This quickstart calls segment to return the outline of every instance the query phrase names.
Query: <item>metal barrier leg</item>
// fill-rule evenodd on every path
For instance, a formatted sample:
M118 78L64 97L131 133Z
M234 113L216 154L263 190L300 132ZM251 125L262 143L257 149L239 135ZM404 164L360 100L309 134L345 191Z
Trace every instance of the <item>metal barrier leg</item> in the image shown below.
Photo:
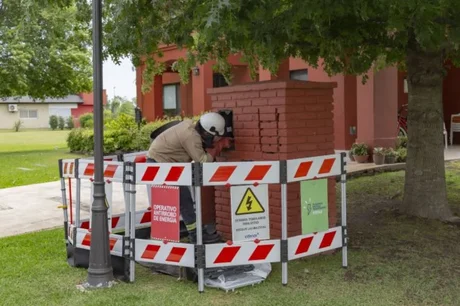
M81 180L80 178L76 178L76 192L75 211L75 224L77 228L80 228L81 224L81 216L80 218L81 210Z
M129 187L130 191L130 216L129 220L130 226L130 242L131 248L130 255L131 259L130 264L130 282L135 282L135 247L136 213L136 186L134 181L135 175L134 173L133 175L133 180ZM133 174L134 172L135 166L133 163Z
M282 267L282 284L287 286L288 278L288 271L287 248L287 184L283 183L285 184L281 184L281 204L282 226L282 231L281 235L282 241L282 247L281 253L285 255L281 255Z
M203 244L202 235L202 217L201 196L201 187L199 186L195 186L195 195L196 215L196 219L197 241L197 245L200 246ZM200 293L204 293L204 269L202 268L198 268L198 289Z
M64 223L65 239L67 242L68 238L68 225L69 227L68 218L67 204L66 191L65 180L62 176L60 180L61 184L61 188L62 202L62 206L64 218Z
M346 176L345 171L341 176L341 221L343 238L342 255L342 265L343 269L348 267L347 246L348 242L347 231L347 224L346 219L347 215L346 196Z

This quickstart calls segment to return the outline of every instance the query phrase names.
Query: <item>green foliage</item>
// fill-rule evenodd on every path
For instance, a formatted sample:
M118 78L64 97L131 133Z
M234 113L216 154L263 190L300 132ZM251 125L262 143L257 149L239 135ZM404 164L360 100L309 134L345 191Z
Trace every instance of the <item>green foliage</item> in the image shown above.
M0 71L0 97L27 95L37 99L43 99L47 97L60 97L80 92L90 91L92 86L90 14L88 10L90 3L78 0L53 1L15 0L2 0L0 4Z
M364 143L355 143L352 147L351 151L353 155L358 156L364 156L368 155L368 146Z
M66 127L69 129L73 129L74 127L74 120L73 116L71 116L67 118L66 121Z
M93 120L93 113L88 113L81 115L79 118L80 127L85 128L92 128L93 126L94 121Z
M58 126L59 122L58 121L58 117L55 115L51 115L49 118L49 124L52 130L56 130Z
M405 136L398 136L398 138L396 144L396 148L407 148L407 146L408 138Z
M18 121L15 121L13 128L15 132L19 132L20 129L22 125L22 121L20 120L16 120Z
M134 108L135 110L135 106L130 102L122 103L119 109L118 114L123 114L128 115L132 117L134 117L135 113Z
M61 116L59 116L58 119L58 126L60 130L64 130L65 126L65 119Z
M402 163L406 162L407 156L407 148L401 147L396 150L397 162L402 162Z

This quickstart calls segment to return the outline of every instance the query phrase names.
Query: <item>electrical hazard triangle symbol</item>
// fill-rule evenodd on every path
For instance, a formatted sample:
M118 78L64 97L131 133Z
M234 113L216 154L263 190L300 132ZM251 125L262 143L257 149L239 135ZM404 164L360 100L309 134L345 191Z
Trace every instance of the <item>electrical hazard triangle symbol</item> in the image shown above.
M235 214L238 215L261 213L265 212L265 210L251 189L252 188L248 188L244 194Z

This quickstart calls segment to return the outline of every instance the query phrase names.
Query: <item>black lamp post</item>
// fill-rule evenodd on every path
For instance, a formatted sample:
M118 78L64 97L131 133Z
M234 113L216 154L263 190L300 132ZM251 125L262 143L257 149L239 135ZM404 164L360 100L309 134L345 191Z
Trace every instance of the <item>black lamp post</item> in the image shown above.
M86 286L92 288L102 288L111 286L114 279L109 248L108 209L106 202L106 198L103 171L103 107L102 98L103 92L102 69L102 0L93 0L92 4L93 12L93 81L94 107L94 163L95 167L94 180L94 197L91 211L92 215L92 225L90 251L87 283Z

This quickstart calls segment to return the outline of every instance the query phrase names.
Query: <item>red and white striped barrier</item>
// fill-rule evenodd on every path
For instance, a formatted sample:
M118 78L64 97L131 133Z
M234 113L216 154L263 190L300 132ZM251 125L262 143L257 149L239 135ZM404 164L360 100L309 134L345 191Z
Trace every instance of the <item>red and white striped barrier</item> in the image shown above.
M287 181L292 182L322 178L333 176L340 175L342 170L341 163L342 163L342 159L340 154L335 154L333 155L329 155L317 157L297 159L287 161Z
M136 212L136 225L135 223L136 228L144 227L146 226L150 226L151 224L151 211L149 210L142 210L144 211L140 211ZM126 229L125 228L125 214L117 214L119 215L114 215L111 220L111 226L113 231L122 230ZM81 221L81 223L80 228L88 230L90 222L87 218Z
M148 240L136 239L135 244L135 261L142 262L164 264L195 268L195 245L182 243L164 242L152 240Z
M203 186L234 185L242 185L275 184L280 182L280 170L278 161L268 161L264 162L243 162L207 163L203 163Z
M73 159L64 159L66 160L62 160L62 177L65 178L75 178L75 160Z
M256 242L253 241L230 244L226 243L218 244L209 244L205 245L206 251L206 267L209 268L213 267L230 266L276 262L280 262L280 240L265 240Z
M294 237L288 238L288 260L291 260L308 256L339 248L341 248L343 244L342 237L342 228L340 225L339 227L331 228L326 231L312 234L296 236Z
M115 162L118 161L118 156L116 155L106 155L108 156L103 156L103 160L106 161L111 161ZM92 157L87 157L79 159L81 161L85 161L94 162L94 156Z
M146 155L149 152L145 151L142 151L144 152L139 152L123 154L123 161L128 162L141 163L145 163L147 158Z
M188 186L192 185L192 163L141 163L136 165L136 184L161 185Z
M79 248L90 250L91 237L91 233L89 231L82 229L76 229L77 231L77 235L76 242L75 246ZM110 253L117 256L122 256L123 242L123 236L119 235L111 234L109 237L109 243Z
M104 162L104 178L116 182L123 182L123 162ZM94 162L86 160L79 160L79 178L93 179L94 177L95 167Z

